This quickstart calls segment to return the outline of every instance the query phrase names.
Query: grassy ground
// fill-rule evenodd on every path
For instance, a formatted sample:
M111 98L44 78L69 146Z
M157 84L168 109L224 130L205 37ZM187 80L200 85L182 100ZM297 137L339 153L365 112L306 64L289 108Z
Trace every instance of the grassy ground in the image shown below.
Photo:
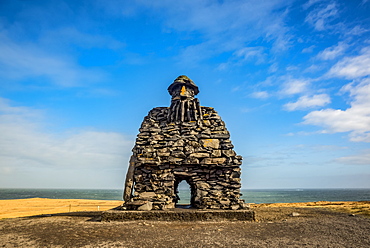
M92 200L70 199L55 199L33 198L28 199L6 200L0 200L0 219L7 218L12 218L48 214L84 211L104 211L118 206L122 204L122 201ZM288 207L319 208L328 208L335 211L343 212L358 215L364 215L370 217L370 201L348 202L334 202L321 201L317 202L293 203L279 203L257 204L251 204L251 209L258 208Z
M292 203L283 203L255 204L251 204L252 209L253 208L270 207L296 207L319 208L327 208L335 211L348 213L357 215L361 215L365 216L370 217L370 201L347 201L335 202L323 201L319 201L317 202Z
M7 218L12 218L30 216L46 214L51 214L68 212L89 211L103 211L111 209L118 206L122 204L122 201L91 200L73 199L56 199L34 198L27 199L5 200L0 200L0 219Z

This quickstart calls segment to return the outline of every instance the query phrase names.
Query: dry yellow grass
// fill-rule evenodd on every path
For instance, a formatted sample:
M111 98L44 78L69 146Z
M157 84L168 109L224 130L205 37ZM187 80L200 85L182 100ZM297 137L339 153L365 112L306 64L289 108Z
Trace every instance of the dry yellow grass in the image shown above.
M89 211L103 211L111 209L120 205L124 202L120 201L94 200L72 199L58 199L36 198L31 198L27 199L5 200L0 200L0 219L7 218L12 218L38 215L45 214L52 214L68 212ZM255 204L251 204L251 208L286 207L306 207L310 208L317 207L325 207L337 211L363 215L370 217L370 201L362 201L336 202L320 201L318 202L292 203L277 203Z
M30 198L28 199L4 200L0 200L0 219L5 218L12 218L30 216L45 214L51 214L67 212L88 211L104 211L118 206L122 204L122 201L93 200L71 199L57 199L35 198Z
M362 215L370 217L370 201L341 201L339 202L319 201L317 202L294 203L279 203L255 204L251 204L252 209L253 208L266 207L304 207L313 208L315 207L328 208L335 211L343 212Z

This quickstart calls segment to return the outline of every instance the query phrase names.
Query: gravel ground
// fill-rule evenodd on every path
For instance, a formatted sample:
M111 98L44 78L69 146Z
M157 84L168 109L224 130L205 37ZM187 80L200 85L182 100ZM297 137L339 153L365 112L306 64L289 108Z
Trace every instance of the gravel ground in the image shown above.
M97 221L98 212L78 213L71 213L0 220L0 247L370 247L370 218L340 213L321 208L266 207L255 208L257 222L234 221L208 222L150 221L106 222Z

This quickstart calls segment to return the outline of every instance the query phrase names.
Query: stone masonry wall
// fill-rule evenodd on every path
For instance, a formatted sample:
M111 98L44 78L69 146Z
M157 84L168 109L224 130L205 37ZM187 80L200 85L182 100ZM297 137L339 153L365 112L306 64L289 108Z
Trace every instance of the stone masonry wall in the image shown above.
M151 110L142 123L133 151L132 166L134 192L126 202L127 209L163 209L175 207L178 198L176 192L178 184L183 180L187 181L191 189L191 205L196 208L211 209L243 209L247 207L240 198L240 190L241 186L240 179L241 172L240 168L242 157L237 155L230 140L230 135L217 112L212 107L200 107L201 117L197 121L179 122L168 122L169 108L165 107L159 107Z

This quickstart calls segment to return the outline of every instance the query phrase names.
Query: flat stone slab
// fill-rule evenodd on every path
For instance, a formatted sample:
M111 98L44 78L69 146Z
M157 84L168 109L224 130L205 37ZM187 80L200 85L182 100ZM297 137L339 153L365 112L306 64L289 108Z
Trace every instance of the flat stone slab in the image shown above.
M255 221L255 215L254 211L248 210L209 210L187 209L176 209L172 210L156 210L146 211L124 210L111 210L103 212L101 220L104 221L122 221L145 220L170 221L221 221L225 220L232 221Z

